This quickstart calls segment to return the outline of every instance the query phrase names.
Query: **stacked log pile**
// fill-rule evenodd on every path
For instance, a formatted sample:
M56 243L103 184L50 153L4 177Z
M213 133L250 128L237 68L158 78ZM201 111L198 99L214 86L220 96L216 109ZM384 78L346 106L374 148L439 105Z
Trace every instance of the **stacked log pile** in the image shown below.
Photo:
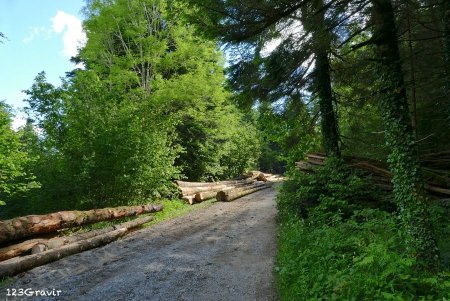
M32 236L37 236L84 225L126 217L164 210L162 205L143 205L141 206L133 206L99 209L87 211L65 211L43 215L33 215L15 218L10 220L0 221L0 244L10 243L10 245L0 248L0 277L10 276L70 255L107 244L123 236L131 230L152 220L151 215L116 225L75 235L49 238L34 238L17 243L17 239L25 239Z
M0 244L14 240L37 235L55 232L61 229L96 223L101 221L105 221L159 211L163 209L161 205L153 205L134 206L127 206L112 208L97 209L86 211L64 211L43 215L31 215L8 220L0 221Z
M237 199L255 192L271 187L271 184L267 183L255 183L255 184L242 187L235 188L231 188L219 191L216 195L216 200L222 202L230 202Z
M442 153L427 155L425 160L421 160L421 163L426 173L425 176L427 183L425 187L428 192L433 195L450 197L450 179L449 175L450 165L450 152L442 152ZM370 174L375 184L388 191L392 190L392 185L391 180L392 176L386 165L380 162L368 159L346 156L342 157L349 166L362 170ZM297 168L305 172L314 172L317 167L323 166L326 156L321 153L307 154L307 160L296 162ZM430 166L430 162L435 165Z
M285 179L282 176L264 173L258 171L254 171L244 175L244 179L238 180L233 180L214 182L193 182L177 181L180 191L181 198L191 205L202 202L209 199L215 198L220 201L222 201L222 197L218 197L218 195L229 194L237 195L246 192L247 194L265 188L270 187L269 183L279 182Z

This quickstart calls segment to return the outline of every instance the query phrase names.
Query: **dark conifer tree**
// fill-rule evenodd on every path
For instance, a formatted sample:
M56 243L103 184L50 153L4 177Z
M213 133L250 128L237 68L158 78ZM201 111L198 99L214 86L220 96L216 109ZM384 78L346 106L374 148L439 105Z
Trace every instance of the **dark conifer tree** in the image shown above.
M379 105L385 126L385 138L390 152L388 162L393 176L394 194L403 221L408 234L409 244L417 255L428 268L436 268L438 255L436 243L427 211L427 201L423 189L423 180L421 176L420 167L417 157L417 150L408 109L408 104L397 37L397 28L391 0L373 0L373 19L374 31L372 40L375 45L377 60L377 72L379 76L379 90L380 96Z

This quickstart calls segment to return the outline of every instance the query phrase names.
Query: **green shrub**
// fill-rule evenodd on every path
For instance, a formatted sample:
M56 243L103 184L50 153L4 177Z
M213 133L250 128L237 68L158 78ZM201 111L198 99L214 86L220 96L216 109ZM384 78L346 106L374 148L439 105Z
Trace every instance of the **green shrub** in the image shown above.
M417 269L416 260L408 251L404 242L404 234L387 196L378 192L370 182L352 172L339 161L332 160L314 174L293 173L281 190L278 199L279 217L280 225L279 246L276 268L278 289L282 300L446 300L450 294L450 272L433 273L425 273Z
M377 207L389 210L393 207L387 194L382 192L375 186L364 178L363 174L359 174L352 170L340 159L333 158L327 160L324 167L320 168L314 173L306 173L298 171L293 171L289 176L290 181L286 181L282 188L278 202L278 208L281 214L287 213L296 215L299 217L305 217L309 214L307 208L317 206L321 209L325 215L327 211L334 212L340 212L344 217L348 217L353 210L369 207Z

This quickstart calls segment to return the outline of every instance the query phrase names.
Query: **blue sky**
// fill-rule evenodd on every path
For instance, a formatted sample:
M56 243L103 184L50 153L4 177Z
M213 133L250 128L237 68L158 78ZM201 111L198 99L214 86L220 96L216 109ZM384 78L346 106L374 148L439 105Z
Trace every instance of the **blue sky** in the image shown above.
M22 100L26 97L20 91L30 88L37 73L46 71L48 81L56 85L60 84L59 78L76 66L68 60L76 53L77 46L83 43L85 36L82 31L81 24L83 17L81 10L84 5L84 0L0 0L0 31L8 38L0 47L0 100L4 100L18 110L26 105ZM20 115L19 110L16 111Z

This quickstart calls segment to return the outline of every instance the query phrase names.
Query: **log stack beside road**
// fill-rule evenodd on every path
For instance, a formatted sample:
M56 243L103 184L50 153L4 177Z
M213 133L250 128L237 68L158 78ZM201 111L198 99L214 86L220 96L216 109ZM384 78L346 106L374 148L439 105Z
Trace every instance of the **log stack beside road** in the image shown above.
M449 167L447 162L450 162L450 152L441 152L443 153L432 154L425 156L426 160L421 160L422 167L426 174L425 178L427 182L425 188L429 194L439 197L450 197L450 178L446 176L446 173L443 167ZM347 156L343 156L344 161L351 167L364 171L371 175L372 179L376 185L383 189L390 191L392 190L392 182L391 184L392 175L385 164L377 161L365 158L360 158ZM315 169L325 165L326 154L318 153L307 154L307 160L297 162L296 165L298 169L308 173L315 172ZM439 167L439 162L443 163Z
M107 244L125 235L133 229L151 221L153 217L147 216L97 230L90 231L69 236L58 236L58 231L69 229L80 226L127 217L131 217L163 210L163 205L148 204L139 206L126 206L85 211L64 211L43 215L31 215L8 220L0 221L0 245L4 245L0 249L0 278L10 276L70 255ZM53 238L43 238L42 234L47 234L54 233Z
M181 193L180 194L181 198L191 205L202 202L206 200L215 198L219 201L229 201L230 197L223 197L229 195L234 197L238 195L245 195L271 186L271 183L282 181L284 178L278 175L268 174L257 171L253 171L245 175L244 174L245 179L213 182L193 182L177 181Z

